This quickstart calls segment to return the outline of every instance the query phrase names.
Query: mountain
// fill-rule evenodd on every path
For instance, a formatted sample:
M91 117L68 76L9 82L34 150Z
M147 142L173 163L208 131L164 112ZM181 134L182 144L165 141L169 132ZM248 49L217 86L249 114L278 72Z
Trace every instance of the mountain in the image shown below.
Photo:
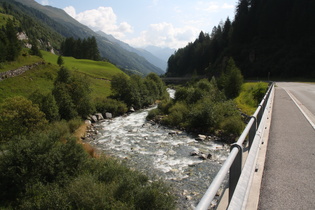
M168 47L163 48L155 46L146 46L148 47L143 48L147 51L151 53L155 56L165 61L166 63L170 57L173 53L175 53L176 50L175 49L167 48Z
M19 13L17 14L21 15L21 21L23 20L23 16L31 17L32 20L37 23L43 28L49 29L52 33L57 34L62 37L68 37L81 38L81 39L94 36L96 38L101 56L122 69L133 72L137 72L143 75L149 74L151 72L159 74L163 74L164 72L141 56L136 53L128 51L116 43L111 41L105 37L101 36L86 26L78 22L61 9L56 8L49 6L43 6L32 0L0 0L0 2L5 2L12 5L16 8L18 8ZM57 50L59 50L58 42L61 43L61 39L57 42L50 36L39 37L45 40L47 42L56 44L52 46Z
M162 70L163 70L163 73L165 73L167 66L167 62L147 51L143 49L139 48L134 48L132 47L128 44L117 39L111 35L105 33L101 31L96 32L103 37L104 37L113 43L115 43L117 44L124 49L130 52L133 52L140 56L144 58L151 63Z

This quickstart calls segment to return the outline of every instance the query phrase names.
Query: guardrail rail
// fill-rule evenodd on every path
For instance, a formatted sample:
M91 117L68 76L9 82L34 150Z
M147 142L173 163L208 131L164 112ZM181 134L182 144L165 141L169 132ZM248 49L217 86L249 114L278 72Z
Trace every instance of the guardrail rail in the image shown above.
M274 91L274 85L275 84L271 83L264 97L255 112L252 116L237 142L231 145L230 153L219 171L215 177L200 201L197 206L195 210L207 210L211 203L215 197L227 174L229 173L229 209L242 209L247 201L248 192L255 168L255 165L259 148L260 140L262 138L261 134L263 125L265 120L264 116L267 104L270 98L271 93ZM248 139L248 155L244 167L242 167L243 153L243 144L246 139Z

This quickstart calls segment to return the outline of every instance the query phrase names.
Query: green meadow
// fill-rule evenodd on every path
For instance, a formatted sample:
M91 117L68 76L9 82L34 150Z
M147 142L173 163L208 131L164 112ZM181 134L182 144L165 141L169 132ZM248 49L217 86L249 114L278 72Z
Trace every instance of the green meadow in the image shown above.
M64 61L64 66L68 68L68 69L72 71L76 71L91 77L95 78L111 80L112 76L118 73L122 73L123 72L114 65L108 62L100 61L96 61L84 59L76 59L72 57L62 57ZM44 58L46 62L50 62L52 64L56 64L57 66L57 62L58 56L54 54L45 51L41 51Z
M26 65L28 65L45 60L46 64L45 65L41 65L28 71L21 75L13 78L10 78L0 81L0 104L6 98L19 95L27 97L36 90L39 90L43 93L47 93L52 90L54 81L60 68L57 64L57 60L58 56L48 52L42 51L43 59L35 56L20 56L17 61L3 64L0 69L0 72L11 70ZM86 77L86 79L90 81L91 93L92 99L109 96L111 94L110 85L110 81L113 76L118 73L124 73L114 65L108 62L87 60L83 59L77 59L70 57L63 57L64 62L64 66L74 73L78 73Z

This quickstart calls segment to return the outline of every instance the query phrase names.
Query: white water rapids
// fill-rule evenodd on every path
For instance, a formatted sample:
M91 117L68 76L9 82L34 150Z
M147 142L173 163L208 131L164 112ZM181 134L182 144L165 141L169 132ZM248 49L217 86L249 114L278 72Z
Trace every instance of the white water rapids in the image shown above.
M106 154L126 160L128 165L141 171L152 178L157 177L171 183L176 195L179 195L179 208L193 208L197 204L221 166L228 154L230 148L219 142L210 141L200 142L196 141L194 137L182 132L164 127L151 122L146 121L146 116L150 110L156 107L135 112L129 115L115 118L95 125L98 129L100 133L97 138L90 143ZM196 156L189 155L193 151L212 155L212 159L203 160Z

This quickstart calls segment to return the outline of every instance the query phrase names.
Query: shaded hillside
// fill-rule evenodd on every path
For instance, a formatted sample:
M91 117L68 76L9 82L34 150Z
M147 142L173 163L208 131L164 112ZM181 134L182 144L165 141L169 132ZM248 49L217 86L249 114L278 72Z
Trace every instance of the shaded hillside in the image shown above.
M107 39L113 43L115 43L122 47L124 49L130 52L133 52L144 58L154 65L162 70L159 74L164 74L167 66L167 62L161 59L157 56L153 55L153 54L146 50L132 47L130 45L119 40L118 40L111 35L109 35L101 31L96 32L103 37L107 38Z
M100 53L102 57L117 65L119 67L128 70L140 72L142 74L147 74L153 72L162 75L163 71L135 53L132 53L124 49L120 46L99 35L87 27L78 22L67 14L67 13L60 9L49 6L43 6L32 0L0 0L0 3L6 2L10 7L9 13L12 13L16 19L20 21L26 18L30 21L26 26L22 28L30 38L40 40L46 43L51 43L53 48L59 50L60 44L63 39L67 37L81 38L82 39L94 36L96 38Z
M171 56L168 62L168 69L166 74L169 76L185 76L194 74L205 75L214 75L219 74L223 66L226 57L233 57L236 63L246 78L268 77L269 74L272 77L315 77L315 73L314 68L315 62L312 58L315 52L315 36L313 24L315 21L315 2L308 0L239 0L237 6L235 17L232 23L228 18L224 23L214 27L211 34L201 32L196 41L179 50Z

